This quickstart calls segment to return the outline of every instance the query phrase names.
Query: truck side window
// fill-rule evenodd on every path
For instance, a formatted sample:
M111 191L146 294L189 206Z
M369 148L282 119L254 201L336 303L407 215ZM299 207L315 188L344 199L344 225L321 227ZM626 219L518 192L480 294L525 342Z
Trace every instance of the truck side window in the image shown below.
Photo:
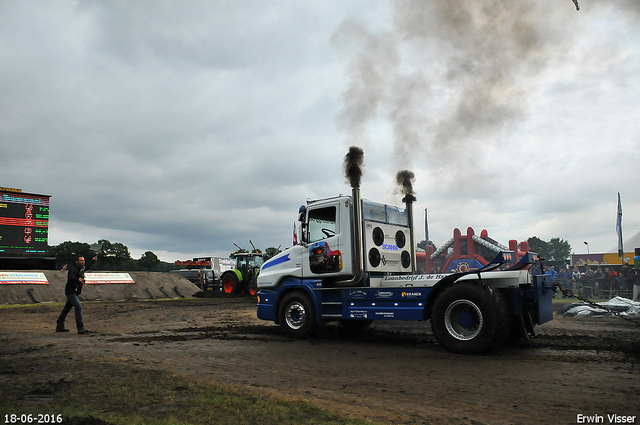
M334 236L336 233L336 206L328 207L309 210L308 215L308 242L311 243Z

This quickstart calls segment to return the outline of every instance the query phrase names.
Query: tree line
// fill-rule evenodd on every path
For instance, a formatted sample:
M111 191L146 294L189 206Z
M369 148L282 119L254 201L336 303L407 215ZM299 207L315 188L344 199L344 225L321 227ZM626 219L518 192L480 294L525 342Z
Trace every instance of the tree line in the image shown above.
M174 264L161 261L153 252L147 251L138 259L133 259L127 246L119 242L111 242L102 238L95 244L90 244L82 242L75 242L67 241L55 246L49 246L47 253L48 256L56 258L56 265L59 270L65 265L73 262L76 255L82 255L87 261L91 258L97 258L91 270L131 271L154 271L163 272L175 269Z

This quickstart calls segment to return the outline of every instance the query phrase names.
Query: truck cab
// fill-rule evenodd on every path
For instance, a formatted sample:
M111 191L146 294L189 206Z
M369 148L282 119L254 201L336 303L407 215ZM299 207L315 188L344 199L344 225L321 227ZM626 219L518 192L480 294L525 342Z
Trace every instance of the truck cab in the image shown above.
M299 217L301 225L301 239L299 244L287 249L271 259L264 264L258 278L258 289L272 288L278 286L285 277L292 277L303 279L315 279L328 284L353 275L353 259L352 254L353 236L351 230L351 209L353 203L351 197L342 196L333 198L311 201L300 208Z

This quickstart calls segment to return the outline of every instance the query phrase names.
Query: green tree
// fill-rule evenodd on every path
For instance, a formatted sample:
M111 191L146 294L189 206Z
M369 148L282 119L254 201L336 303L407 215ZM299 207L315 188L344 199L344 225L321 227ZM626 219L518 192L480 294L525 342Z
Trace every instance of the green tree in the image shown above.
M147 270L149 270L154 267L160 264L161 262L157 256L152 252L150 251L146 251L141 257L138 261L138 264Z
M570 244L566 241L560 238L553 238L548 242L549 250L549 255L551 259L556 261L569 260L571 252L571 248Z
M127 246L119 242L115 242L113 243L105 239L101 239L96 244L92 245L93 249L98 251L99 262L94 269L128 270L134 265L129 251Z
M48 255L56 257L57 267L60 268L66 264L72 263L76 255L83 255L85 258L91 255L91 246L87 243L66 241L56 246L50 246L48 250Z
M131 256L127 246L119 242L112 243L108 240L102 239L93 245L94 249L98 249L102 257L107 257L114 258L120 260L126 260L131 259Z
M282 251L274 247L269 247L265 249L265 260L271 258L281 252L283 252Z
M538 253L543 258L550 261L561 261L569 259L571 248L570 244L566 241L560 238L553 238L547 242L535 236L528 239L529 247L530 251Z
M528 238L529 247L529 251L537 253L541 256L547 259L546 253L548 252L548 243L544 241L536 236Z

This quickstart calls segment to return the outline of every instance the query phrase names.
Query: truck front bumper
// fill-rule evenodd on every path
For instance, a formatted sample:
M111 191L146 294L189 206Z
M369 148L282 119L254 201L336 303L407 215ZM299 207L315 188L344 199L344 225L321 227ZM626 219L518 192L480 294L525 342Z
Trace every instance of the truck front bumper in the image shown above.
M277 299L277 292L272 290L263 289L258 292L257 297L257 316L259 319L272 321L277 323L277 309L275 303Z

